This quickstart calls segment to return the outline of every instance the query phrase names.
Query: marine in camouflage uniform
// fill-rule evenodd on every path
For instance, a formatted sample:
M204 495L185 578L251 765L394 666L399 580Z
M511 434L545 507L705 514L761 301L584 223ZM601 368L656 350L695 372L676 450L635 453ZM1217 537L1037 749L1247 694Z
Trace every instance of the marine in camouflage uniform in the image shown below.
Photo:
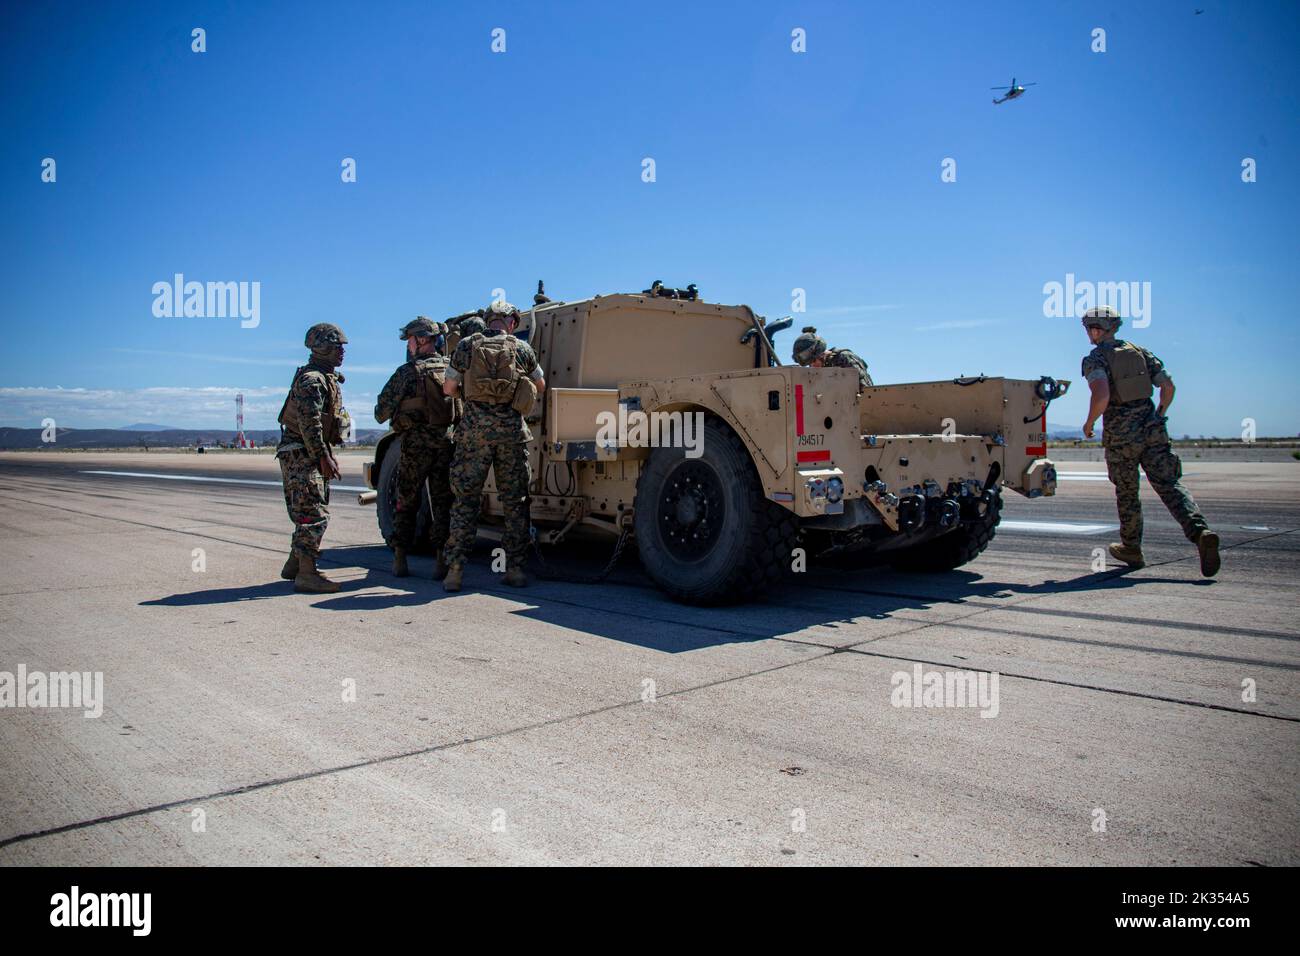
M793 347L793 358L800 366L845 368L855 370L859 376L859 392L874 385L866 363L861 357L847 349L829 349L824 339L817 335L815 327L803 327L801 335L796 338Z
M526 422L510 396L531 391L526 383L531 381L538 396L546 384L532 348L511 334L518 324L518 311L507 303L495 302L489 312L489 330L462 338L453 352L447 374L448 395L463 390L465 401L464 417L458 425L450 479L455 496L446 551L449 568L443 587L450 592L460 590L463 566L473 544L481 507L482 489L490 467L505 516L504 548L508 567L503 581L515 587L528 583L523 571L529 540L527 443L533 439ZM502 386L507 392L488 399L487 376L481 371L487 355L503 356L502 350L513 351L512 367L500 373L514 382Z
M1181 461L1172 449L1165 419L1174 391L1173 382L1160 359L1147 350L1113 336L1122 321L1115 309L1104 306L1088 310L1082 321L1095 347L1082 361L1082 374L1092 391L1089 416L1083 427L1085 437L1092 437L1097 414L1103 414L1103 444L1110 481L1115 485L1121 542L1109 545L1111 555L1134 568L1144 566L1141 544L1143 525L1139 491L1139 465L1145 473L1150 484L1200 553L1202 572L1211 577L1219 568L1218 539L1182 482ZM1153 387L1161 390L1161 404L1158 408L1151 399Z
M434 579L445 577L446 565L443 552L448 534L452 499L449 472L453 452L452 426L457 416L459 401L444 396L442 387L448 360L441 352L446 333L445 327L422 316L403 327L399 337L407 341L409 360L395 371L379 394L374 413L379 424L391 420L391 427L401 435L396 487L397 498L392 541L387 542L394 548L393 574L400 577L408 576L407 553L414 543L415 530L426 481L428 482L432 522L432 541L439 554Z
M332 448L341 444L350 426L339 387L344 377L335 370L342 364L347 338L337 326L323 322L308 329L304 343L311 352L310 362L296 371L279 418L282 434L276 454L281 467L286 507L294 526L290 556L280 575L294 581L295 590L310 593L334 593L341 587L318 572L316 564L328 522L329 480L341 476Z

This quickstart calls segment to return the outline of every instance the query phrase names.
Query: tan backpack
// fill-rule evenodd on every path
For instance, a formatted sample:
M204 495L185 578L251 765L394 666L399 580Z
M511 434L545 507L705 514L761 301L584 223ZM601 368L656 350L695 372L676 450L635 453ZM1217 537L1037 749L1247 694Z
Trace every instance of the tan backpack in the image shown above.
M518 353L515 338L505 335L483 336L476 335L473 342L469 367L465 375L464 394L465 400L494 404L510 404L514 401L517 386L521 376L517 366L516 359Z
M1145 355L1141 349L1127 342L1120 342L1111 353L1108 360L1108 366L1112 383L1111 403L1124 404L1151 398L1153 388Z
M446 359L439 357L418 360L415 364L417 374L415 396L401 401L398 411L419 413L425 423L437 426L449 425L455 422L458 417L457 401L443 393L447 364Z

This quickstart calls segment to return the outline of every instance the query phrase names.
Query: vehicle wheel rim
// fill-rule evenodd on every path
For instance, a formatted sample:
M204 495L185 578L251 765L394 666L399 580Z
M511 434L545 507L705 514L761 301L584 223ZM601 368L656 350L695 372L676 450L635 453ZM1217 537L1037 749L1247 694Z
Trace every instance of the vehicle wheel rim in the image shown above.
M675 470L668 476L657 510L658 524L667 550L676 557L686 560L699 560L712 550L725 523L726 507L721 484L714 470L699 462L688 461Z

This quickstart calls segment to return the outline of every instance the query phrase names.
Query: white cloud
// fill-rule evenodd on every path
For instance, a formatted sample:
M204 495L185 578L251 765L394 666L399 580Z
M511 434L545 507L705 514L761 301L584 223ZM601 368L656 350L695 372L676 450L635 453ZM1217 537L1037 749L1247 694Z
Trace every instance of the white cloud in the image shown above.
M245 428L250 429L274 429L288 386L262 386L250 388L218 387L159 387L135 389L100 389L49 387L0 387L0 424L15 427L38 428L44 418L54 418L59 427L86 428L116 428L139 421L181 428L233 428L235 421L235 394L242 393L245 399ZM374 402L374 393L348 390L345 384L344 399L360 428L370 427L370 411Z

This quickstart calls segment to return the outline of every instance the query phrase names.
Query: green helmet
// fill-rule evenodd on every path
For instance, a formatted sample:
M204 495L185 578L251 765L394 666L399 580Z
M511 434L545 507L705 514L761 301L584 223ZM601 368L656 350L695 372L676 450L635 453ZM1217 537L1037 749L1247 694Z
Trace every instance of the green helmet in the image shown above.
M793 359L800 365L807 365L814 359L826 351L827 345L824 339L817 335L815 327L808 326L803 328L801 335L796 338L793 344Z
M399 331L399 339L406 340L412 337L432 337L445 332L441 324L423 316L417 316L417 318L410 322Z
M1097 327L1112 332L1119 328L1123 320L1115 309L1107 305L1092 307L1082 316L1082 324L1086 327Z
M312 351L321 350L347 343L348 339L341 329L336 325L328 323L319 323L309 328L305 337L305 346Z
M472 316L459 322L458 328L463 339L477 333L482 333L486 331L486 325L481 317L476 316Z

